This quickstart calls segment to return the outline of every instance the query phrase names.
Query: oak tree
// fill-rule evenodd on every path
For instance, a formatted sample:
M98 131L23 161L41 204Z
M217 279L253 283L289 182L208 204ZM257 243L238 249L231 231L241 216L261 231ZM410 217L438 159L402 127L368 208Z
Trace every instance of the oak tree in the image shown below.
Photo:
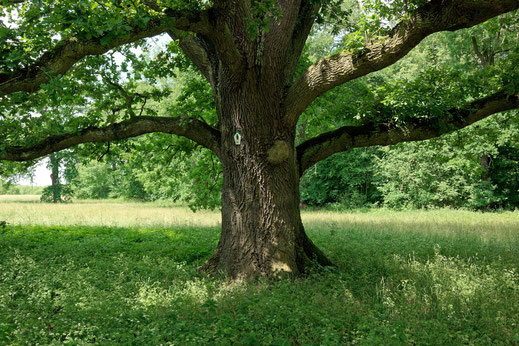
M299 211L299 181L304 172L317 162L337 153L355 148L429 139L467 126L498 112L519 108L519 88L512 72L499 88L482 88L479 93L461 98L458 105L396 122L388 121L399 112L386 103L368 120L321 134L296 146L296 126L302 113L320 96L338 86L389 66L400 60L426 37L441 31L454 31L471 27L519 8L519 0L416 0L388 2L376 0L359 2L364 7L351 12L344 3L332 0L215 0L211 1L173 0L33 0L2 0L0 29L0 161L28 161L84 143L105 143L156 132L186 137L213 152L220 160L223 172L221 238L214 253L203 267L208 272L224 271L231 278L303 274L317 264L323 266L332 264L304 233ZM181 114L174 110L167 116L158 114L146 104L160 101L167 92L163 78L187 62L195 66L210 85L218 119L213 120ZM313 26L327 22L336 35L346 37L343 49L301 70L300 58ZM174 42L152 60L141 59L137 48L152 49L145 39L167 34ZM141 88L137 80L144 80L153 87ZM117 54L124 56L123 63L117 61Z

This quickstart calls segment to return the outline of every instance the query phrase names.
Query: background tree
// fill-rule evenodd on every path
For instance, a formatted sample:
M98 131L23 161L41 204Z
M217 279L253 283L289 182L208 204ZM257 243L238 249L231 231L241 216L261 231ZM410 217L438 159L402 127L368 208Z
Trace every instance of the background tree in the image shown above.
M0 30L0 86L2 111L0 159L11 161L30 160L83 143L115 141L153 132L181 135L212 151L220 160L223 174L221 239L214 254L204 266L208 272L224 271L233 278L261 275L301 274L316 263L331 264L305 234L299 214L299 178L315 163L339 152L362 147L428 139L467 126L492 114L519 107L517 79L517 47L504 62L489 71L488 82L473 87L455 71L447 71L445 78L437 78L437 71L424 72L422 88L414 88L414 93L400 96L387 89L390 99L378 97L371 113L361 115L356 123L340 127L296 145L296 126L303 112L319 97L335 87L391 65L401 59L427 36L440 31L453 31L474 26L519 7L518 0L444 0L395 2L367 1L346 11L335 1L218 1L210 2L144 1L4 1L3 14L9 19ZM171 91L160 79L174 72L174 66L185 66L187 59L199 70L211 87L217 119L190 117L172 110L171 117L158 116L154 109L146 106L149 101L158 102ZM333 22L337 33L344 33L344 49L307 67L300 58L313 23L326 21ZM166 32L175 42L153 60L140 59L137 47L145 51L153 43L140 41ZM152 88L140 90L138 81L145 80ZM237 131L243 135L238 146L233 139ZM124 61L118 64L118 52L124 56Z
M54 153L49 156L47 167L50 171L51 185L44 188L40 200L44 202L56 203L68 201L72 196L72 190L69 184L77 175L77 171L76 167L77 161L77 157L69 151L63 151Z

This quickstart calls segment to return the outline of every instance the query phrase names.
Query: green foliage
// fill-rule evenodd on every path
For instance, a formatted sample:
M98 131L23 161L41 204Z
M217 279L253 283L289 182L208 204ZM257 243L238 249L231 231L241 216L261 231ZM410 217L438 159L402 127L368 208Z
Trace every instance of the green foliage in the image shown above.
M94 152L98 157L103 156L106 163L85 162L80 169L74 183L75 195L79 198L115 198L119 197L135 199L175 201L179 203L189 205L192 209L215 208L220 205L221 167L217 157L209 151L201 149L185 138L171 136L163 134L152 134L138 138L111 144L109 152L105 146L91 147L84 152L88 156ZM150 101L149 106L159 116L174 116L179 115L195 117L211 125L216 125L217 118L211 90L206 80L189 68L177 73L177 82L168 97L162 102Z
M385 206L398 208L461 207L475 209L502 208L517 208L515 196L519 194L515 182L516 162L513 155L517 147L519 130L517 112L502 114L445 138L419 143L401 144L392 148L373 149L369 151L357 150L335 155L311 168L303 178L301 185L301 198L307 204L321 206L327 203L339 203L348 208L379 202ZM301 116L298 126L298 142L341 126L382 123L404 129L418 119L431 119L446 120L445 112L460 106L460 100L468 103L511 81L519 80L518 65L511 66L509 59L517 59L519 51L514 41L518 27L517 16L511 13L462 32L437 34L429 37L399 62L385 69L336 88L316 100ZM384 34L372 32L360 22L358 30L345 34L340 43L324 30L315 30L309 40L299 67L302 70L321 56L340 52L348 40L361 46L374 35ZM359 18L373 17L365 23L376 26L385 21L388 26L406 11L415 9L421 2L403 2L365 1ZM475 38L481 48L494 55L493 64L483 68L475 52L471 37ZM490 156L490 166L485 173L481 166L481 156ZM450 130L445 125L442 131Z
M368 0L362 2L363 8L366 13L369 13L380 21L386 21L386 26L389 26L395 22L401 20L403 17L408 16L414 12L421 6L425 4L428 0L398 0L388 3L387 1L379 0Z
M308 171L302 179L300 187L302 201L307 204L313 206L321 206L328 203L337 203L349 209L362 207L375 204L379 202L381 198L381 194L377 189L373 182L376 171L375 162L376 162L379 150L370 148L359 148L333 157L318 163Z
M100 162L92 161L79 166L77 177L73 181L73 192L76 197L82 199L95 199L118 198L152 200L168 200L188 205L193 209L215 208L220 205L221 168L214 155L207 151L201 151L193 148L192 144L185 140L173 139L176 143L175 150L169 148L172 140L171 136L155 135L151 138L144 138L134 142L138 150L134 150L130 153L120 152L115 155L110 155L106 162ZM164 151L159 151L151 157L139 154L148 152L146 148L153 147L155 151L158 146L165 146Z
M34 172L35 165L35 161L23 162L0 162L0 189L2 189L2 186L7 186L13 183L20 178L31 178Z
M514 197L519 190L515 178L516 160L514 154L517 150L518 112L511 112L491 117L478 125L470 127L451 135L420 143L410 143L382 149L385 154L377 163L378 186L383 195L385 205L393 207L440 207L445 206L477 209L500 208L517 208L519 205ZM483 156L489 159L488 167L482 164Z
M6 233L6 229L8 224L6 221L2 220L1 222L0 220L0 234L4 234Z
M303 201L309 205L322 206L327 203L337 203L347 208L361 207L379 203L385 207L396 208L437 208L446 207L476 209L518 208L519 187L517 174L519 167L517 153L519 149L517 140L518 126L518 112L511 112L500 115L496 115L478 125L467 128L454 134L422 142L404 143L392 147L361 149L357 149L333 156L317 164L306 173L301 183L301 196ZM488 168L482 165L483 156L489 159Z
M70 201L73 193L71 187L65 184L60 184L53 186L51 185L43 188L41 192L41 196L40 201L46 203L57 203Z
M58 39L90 39L103 36L102 42L106 43L118 36L126 34L132 27L128 25L145 25L150 18L147 8L138 1L57 1L43 1L28 1L17 7L16 11L12 11L12 6L2 6L2 15L8 15L9 23L17 25L16 30L6 26L0 31L0 35L9 39L1 40L0 53L0 72L5 67L9 68L18 67L35 61L38 57L38 53L55 44Z
M0 194L9 194L9 190L10 190L12 186L12 182L8 181L6 181L0 180Z
M0 240L0 342L6 344L52 344L71 343L128 344L177 344L188 345L236 343L241 344L505 344L517 342L519 335L519 249L516 214L485 215L454 211L397 213L383 210L365 214L349 214L356 222L346 222L341 227L329 223L340 214L328 213L307 228L310 236L337 264L338 270L311 273L304 279L273 282L263 280L235 283L203 276L195 269L210 255L218 240L219 232L217 228L114 228L81 226L57 227L8 225ZM305 213L303 217L319 216L315 213ZM504 220L509 222L503 231Z
M252 2L251 11L251 16L246 18L247 26L247 30L249 34L251 40L256 39L262 32L267 33L269 30L269 24L274 23L279 20L282 15L282 11L280 7L279 8L273 0L256 0Z
M115 185L113 180L116 176L110 165L106 163L92 161L87 165L81 165L78 169L78 174L73 183L75 197L82 199L101 199L111 197L118 197L110 194Z
M493 159L489 174L491 182L495 184L495 195L499 196L500 204L502 207L509 208L519 208L519 148L515 147L499 147L497 155Z
M22 143L30 145L50 136L66 133L76 133L90 126L101 126L140 115L156 115L155 109L144 105L163 100L171 91L167 83L162 80L173 75L177 66L183 65L184 60L175 58L179 56L177 42L161 47L155 41L143 41L117 48L101 56L89 56L78 63L64 76L55 76L36 93L16 93L0 98L0 131L2 135L2 147ZM74 42L78 40L102 37L103 42L107 43L117 37L126 35L130 25L143 27L152 17L149 7L138 1L82 1L78 2L62 1L26 1L17 11L8 6L3 13L12 15L9 25L18 27L13 31L16 37L6 43L11 46L5 51L36 56L25 56L20 60L25 64L29 64L40 55L41 50L57 44L57 39ZM0 71L10 70L2 64L16 63L16 59L3 55L0 49ZM151 53L158 48L164 48L161 53ZM43 19L34 26L39 17Z
M377 172L379 189L383 197L385 206L400 208L449 207L463 207L474 208L485 207L482 194L487 193L486 206L492 202L493 187L485 184L482 177L483 172L477 159L473 160L466 156L467 153L454 151L443 143L436 143L422 144L414 143L395 148L383 149L384 156L378 163Z

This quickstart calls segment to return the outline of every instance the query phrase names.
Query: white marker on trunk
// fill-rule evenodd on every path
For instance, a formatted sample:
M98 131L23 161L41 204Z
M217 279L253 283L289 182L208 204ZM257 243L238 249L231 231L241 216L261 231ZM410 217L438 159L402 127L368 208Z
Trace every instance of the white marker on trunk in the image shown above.
M236 145L240 145L242 136L241 136L240 132L236 132L234 136L234 141Z

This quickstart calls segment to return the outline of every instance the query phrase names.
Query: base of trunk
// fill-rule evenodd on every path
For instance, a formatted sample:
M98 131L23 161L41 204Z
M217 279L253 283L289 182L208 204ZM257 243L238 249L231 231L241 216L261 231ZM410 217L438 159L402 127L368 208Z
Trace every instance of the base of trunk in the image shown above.
M246 279L260 277L265 277L277 279L281 278L301 276L307 274L311 271L327 266L333 266L333 264L324 254L308 237L301 226L297 232L296 240L291 247L291 251L286 251L286 246L281 246L285 249L279 257L280 251L276 251L276 247L280 244L270 243L261 244L259 252L274 254L271 256L258 256L255 254L258 250L258 244L256 244L256 251L242 251L238 248L225 248L226 242L221 239L215 251L212 256L201 268L202 272L212 275L222 275L230 279L235 280Z

